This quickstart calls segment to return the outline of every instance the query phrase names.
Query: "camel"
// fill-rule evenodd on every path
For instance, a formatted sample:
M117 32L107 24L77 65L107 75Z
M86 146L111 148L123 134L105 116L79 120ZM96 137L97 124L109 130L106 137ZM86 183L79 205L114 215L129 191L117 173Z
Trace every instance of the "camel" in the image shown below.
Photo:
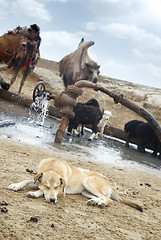
M79 44L77 49L72 53L65 56L59 63L59 67L60 77L61 75L64 82L65 89L67 89L68 85L71 85L80 80L88 80L94 82L92 83L96 83L98 79L98 75L100 72L99 70L100 66L89 57L88 52L87 52L89 47L90 47L95 44L94 43L93 41L85 42L83 37L81 41Z
M12 78L10 82L10 86L11 85L15 82L17 75L21 68L25 68L23 75L18 92L20 94L25 81L29 73L31 73L35 67L37 63L40 56L39 48L41 40L40 36L39 35L39 27L35 24L29 26L29 28L25 27L24 28L18 27L15 29L11 31L9 31L0 37L0 62L3 62L7 64L9 68L12 68L14 73Z

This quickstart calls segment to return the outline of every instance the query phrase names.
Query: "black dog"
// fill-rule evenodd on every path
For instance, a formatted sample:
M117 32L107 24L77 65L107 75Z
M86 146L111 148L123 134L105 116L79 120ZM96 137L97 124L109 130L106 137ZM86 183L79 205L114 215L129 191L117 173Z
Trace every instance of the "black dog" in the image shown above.
M135 138L136 136L135 132L136 128L139 124L143 123L143 121L136 120L132 120L132 121L127 122L124 127L124 131L127 133L128 133L126 140L126 146L129 146L130 139L133 137Z

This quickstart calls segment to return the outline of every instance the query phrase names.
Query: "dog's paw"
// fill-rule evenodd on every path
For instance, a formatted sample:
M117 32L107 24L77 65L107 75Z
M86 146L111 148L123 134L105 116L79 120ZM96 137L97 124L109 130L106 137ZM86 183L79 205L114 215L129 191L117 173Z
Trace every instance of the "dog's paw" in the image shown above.
M15 191L18 191L22 189L23 187L21 184L17 183L12 183L14 184L10 184L8 187L8 189Z
M95 206L96 205L96 201L95 201L92 199L91 199L87 201L87 205L90 206Z
M27 192L27 196L31 198L36 198L35 192L29 191L31 192Z
M27 196L33 198L37 198L43 196L43 192L40 190L36 191L31 191L27 193Z
M103 208L107 206L105 202L102 200L100 202L99 201L97 205L99 206L97 207Z
M95 199L91 199L87 201L87 205L90 206L97 206L101 208L104 208L106 205L105 201L101 200L103 199L97 198L93 198Z

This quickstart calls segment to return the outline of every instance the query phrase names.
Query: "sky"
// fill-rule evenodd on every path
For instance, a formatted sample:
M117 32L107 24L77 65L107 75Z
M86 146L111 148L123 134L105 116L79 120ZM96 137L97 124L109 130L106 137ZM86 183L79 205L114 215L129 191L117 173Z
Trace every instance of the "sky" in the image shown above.
M110 77L154 87L161 88L161 0L0 0L0 20L1 24L0 31L0 35L19 26L24 27L36 23L40 28L40 35L42 39L40 50L41 57L49 60L60 61L66 55L74 51L77 47L82 37L87 41L95 41L94 45L88 49L89 56L100 65L100 74Z

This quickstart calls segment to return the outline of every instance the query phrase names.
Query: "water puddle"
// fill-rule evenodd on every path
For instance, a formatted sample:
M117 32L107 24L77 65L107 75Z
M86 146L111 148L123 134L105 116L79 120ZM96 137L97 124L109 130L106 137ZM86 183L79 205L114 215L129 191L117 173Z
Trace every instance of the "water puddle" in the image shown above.
M119 166L138 166L147 168L150 170L160 173L161 167L161 160L156 159L152 157L149 153L143 154L136 151L136 146L132 146L131 148L125 148L124 142L116 140L112 138L108 137L90 142L88 140L90 132L86 131L84 135L80 138L72 136L65 135L62 144L54 144L55 134L57 130L58 124L58 120L47 116L47 107L46 102L43 103L46 109L44 113L37 111L38 112L29 111L29 109L25 109L21 106L16 104L11 104L6 101L2 100L0 102L0 121L8 120L15 123L15 125L0 128L0 135L8 137L28 144L38 145L42 145L48 147L59 148L60 150L69 152L72 154L83 157L90 161L94 161L104 163L108 163Z
M0 101L0 121L5 121L7 120L8 122L15 123L15 125L0 128L0 135L9 137L28 144L37 144L35 145L42 144L50 144L53 142L54 138L53 133L55 134L56 130L57 130L58 122L48 117L47 118L48 108L48 103L44 101L40 107L41 108L42 106L43 110L39 112L39 109L36 104L32 105L31 107L35 109L35 112L30 110L31 109L25 109L21 106L16 104L12 104L12 103L8 105L8 102L4 101Z

